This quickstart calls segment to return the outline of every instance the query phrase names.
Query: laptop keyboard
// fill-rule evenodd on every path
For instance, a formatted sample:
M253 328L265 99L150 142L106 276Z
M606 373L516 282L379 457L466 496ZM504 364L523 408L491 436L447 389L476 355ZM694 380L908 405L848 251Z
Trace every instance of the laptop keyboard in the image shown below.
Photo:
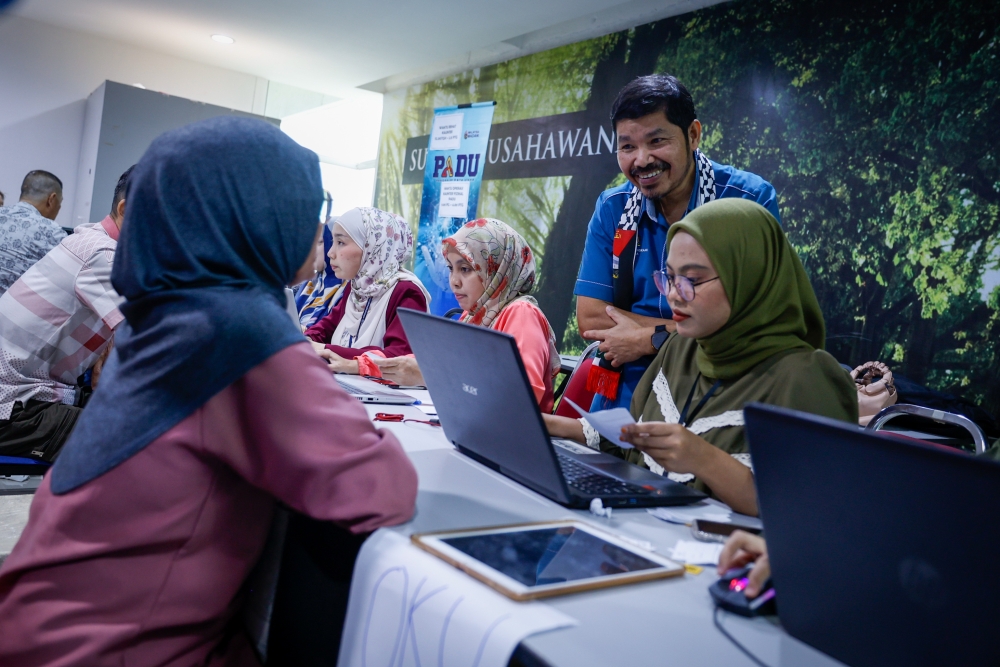
M558 451L557 456L565 478L569 486L586 495L591 496L641 496L648 495L653 491L641 486L620 481L608 476L598 474L578 463L570 457Z
M352 395L359 396L368 396L373 395L372 393L362 389L356 387L348 383L338 381L339 386Z

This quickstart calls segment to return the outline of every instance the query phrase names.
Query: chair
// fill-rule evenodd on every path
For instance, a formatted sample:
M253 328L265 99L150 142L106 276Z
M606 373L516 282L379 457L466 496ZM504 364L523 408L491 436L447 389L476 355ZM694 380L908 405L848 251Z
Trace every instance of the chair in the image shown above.
M568 398L583 409L589 409L595 392L587 390L586 383L589 370L597 353L599 342L593 342L584 350L576 367L566 380L560 386L557 396L561 394L563 398ZM574 418L581 416L566 401L560 400L553 414Z
M48 470L51 465L49 463L25 457L20 457L0 456L0 475L4 476L17 475L42 475Z
M988 447L984 433L979 426L965 416L910 404L898 404L884 408L870 421L864 430L872 432L879 432L887 422L897 417L908 415L931 420L937 423L946 423L963 428L971 434L975 447L975 454L982 454ZM920 439L921 442L951 449L956 448ZM915 439L908 436L892 433L885 434L904 439Z

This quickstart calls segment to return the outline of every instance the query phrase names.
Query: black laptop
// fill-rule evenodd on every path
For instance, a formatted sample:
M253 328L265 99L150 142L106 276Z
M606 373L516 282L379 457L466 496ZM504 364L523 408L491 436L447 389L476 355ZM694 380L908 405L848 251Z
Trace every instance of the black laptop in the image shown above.
M601 498L603 505L635 507L691 504L706 497L703 493L611 456L568 441L549 438L513 337L484 327L466 324L407 309L398 312L445 432L460 452L563 505L580 508L588 507L594 498Z
M768 406L752 405L745 408L745 421L781 623L790 634L850 666L1000 665L1000 642L996 619L1000 618L1000 577L993 571L1000 558L1000 464L957 452L867 433L844 423Z

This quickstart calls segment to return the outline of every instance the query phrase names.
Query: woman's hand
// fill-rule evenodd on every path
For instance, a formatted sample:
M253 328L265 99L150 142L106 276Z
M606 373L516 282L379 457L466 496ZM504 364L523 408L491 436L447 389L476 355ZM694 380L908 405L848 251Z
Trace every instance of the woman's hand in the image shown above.
M569 439L583 444L587 443L584 435L583 428L579 420L567 417L543 413L542 416L550 436Z
M770 569L766 543L763 538L737 529L727 541L720 556L718 566L718 572L720 576L729 570L744 567L751 562L755 563L748 577L748 583L745 593L748 598L756 597L760 592L764 584L770 576Z
M622 430L621 440L629 443L647 454L668 471L678 473L691 473L699 476L720 451L705 440L679 424L670 424L663 422L644 422L625 426Z
M383 378L401 386L423 386L425 382L416 359L412 357L404 357L384 358L371 356L373 363L379 367Z
M358 375L359 373L358 362L355 360L347 360L334 352L325 348L318 351L319 356L327 361L331 372L337 372Z
M310 343L314 351L323 356L322 352L326 351L326 346L325 344L310 340Z

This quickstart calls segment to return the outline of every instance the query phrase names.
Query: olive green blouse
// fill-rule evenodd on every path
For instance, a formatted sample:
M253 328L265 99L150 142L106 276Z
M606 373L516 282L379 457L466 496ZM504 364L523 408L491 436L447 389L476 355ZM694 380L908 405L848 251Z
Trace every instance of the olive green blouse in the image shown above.
M690 394L687 428L748 466L752 468L744 433L743 408L747 403L758 402L789 408L858 424L857 390L849 374L825 351L806 348L796 348L780 351L758 363L742 375L722 382L696 413L696 407L717 381L700 375L696 359L698 342L673 334L663 346L637 386L632 398L631 412L636 421L677 423ZM602 438L601 449L664 475L662 467L636 449L623 450ZM692 483L705 492L712 492L693 476L668 473L672 480Z

